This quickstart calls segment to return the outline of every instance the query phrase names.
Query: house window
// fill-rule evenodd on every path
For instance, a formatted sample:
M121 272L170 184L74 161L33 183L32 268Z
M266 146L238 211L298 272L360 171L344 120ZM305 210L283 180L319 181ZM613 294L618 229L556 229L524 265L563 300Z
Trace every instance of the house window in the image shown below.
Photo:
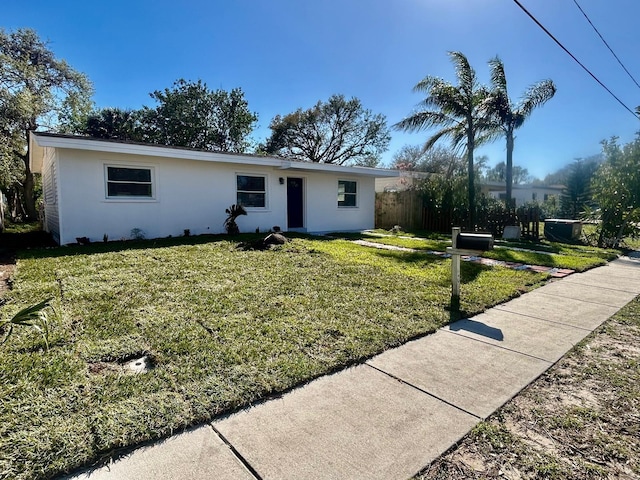
M534 192L532 194L532 200L535 201L537 200L537 194L538 193Z
M125 197L148 198L153 198L154 192L152 178L152 168L140 168L113 166L106 166L107 180L107 198Z
M338 180L338 207L357 207L357 181L352 181Z
M237 203L246 207L257 208L266 208L266 176L248 175L237 175Z

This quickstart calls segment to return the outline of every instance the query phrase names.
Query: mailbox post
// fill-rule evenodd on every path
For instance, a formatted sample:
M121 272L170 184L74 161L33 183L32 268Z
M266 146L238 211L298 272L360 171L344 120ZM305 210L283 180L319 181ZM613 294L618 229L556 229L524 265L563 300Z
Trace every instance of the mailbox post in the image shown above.
M451 305L459 305L460 293L460 259L461 255L478 255L485 251L493 249L493 236L489 234L466 233L462 233L460 227L452 227L452 246L446 249L452 256L452 264L451 268L452 278L452 290Z
M452 257L452 263L451 267L452 275L452 302L454 301L459 305L460 287L460 254L454 252L457 252L457 238L461 231L460 227L452 227L452 245L451 249Z

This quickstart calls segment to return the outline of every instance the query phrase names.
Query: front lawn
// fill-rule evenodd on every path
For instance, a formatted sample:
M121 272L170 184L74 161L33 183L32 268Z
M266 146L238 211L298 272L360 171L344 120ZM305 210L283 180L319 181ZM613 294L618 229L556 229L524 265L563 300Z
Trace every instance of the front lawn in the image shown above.
M611 260L617 257L619 251L610 249L603 249L582 245L572 245L546 241L536 242L497 241L495 250L481 253L483 257L510 262L551 267L566 268L578 271L582 271L605 264L607 260ZM404 233L397 235L384 235L378 231L359 233L340 233L335 236L355 240L365 240L370 242L407 248L422 251L439 251L444 252L451 244L451 239L443 235L430 235L427 239L414 236L406 237Z
M0 318L7 318L23 307L53 296L49 353L35 330L16 331L0 349L0 478L47 478L96 460L114 450L167 435L290 388L430 332L461 315L450 311L450 261L420 252L385 251L358 246L348 241L309 237L296 239L274 251L242 251L235 240L213 236L157 241L103 244L24 251L20 253L12 290L5 295ZM547 278L542 274L462 263L462 314L474 314L530 289ZM147 373L127 373L125 363L146 355Z

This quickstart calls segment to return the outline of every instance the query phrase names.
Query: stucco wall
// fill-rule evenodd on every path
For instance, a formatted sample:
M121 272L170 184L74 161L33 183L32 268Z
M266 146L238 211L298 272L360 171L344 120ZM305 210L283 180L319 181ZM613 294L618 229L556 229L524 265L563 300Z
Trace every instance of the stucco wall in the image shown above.
M88 237L93 241L101 241L105 233L112 240L131 237L131 229L142 229L146 238L152 238L183 235L184 229L189 229L192 235L224 232L225 208L236 202L236 173L266 175L267 205L265 209L248 209L248 215L237 219L240 230L246 232L265 231L276 225L286 231L286 183L281 185L278 178L295 177L304 178L304 219L306 231L312 232L374 228L374 178L346 176L330 173L306 172L279 169L274 167L200 161L62 149L58 149L58 207L61 223L61 244L73 243L77 237ZM106 199L105 165L142 166L153 168L154 199ZM358 208L338 208L337 203L338 179L358 181Z
M375 180L371 177L359 177L346 175L324 174L309 175L307 186L307 229L311 232L346 231L352 231L373 228L375 220ZM357 181L357 207L339 207L337 202L338 180Z

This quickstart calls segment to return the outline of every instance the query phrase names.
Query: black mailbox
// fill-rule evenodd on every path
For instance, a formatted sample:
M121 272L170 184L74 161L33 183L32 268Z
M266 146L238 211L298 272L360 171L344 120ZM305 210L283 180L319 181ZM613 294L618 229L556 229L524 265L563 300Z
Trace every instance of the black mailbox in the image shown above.
M492 234L466 233L459 233L456 240L456 249L484 251L492 250L494 240Z

